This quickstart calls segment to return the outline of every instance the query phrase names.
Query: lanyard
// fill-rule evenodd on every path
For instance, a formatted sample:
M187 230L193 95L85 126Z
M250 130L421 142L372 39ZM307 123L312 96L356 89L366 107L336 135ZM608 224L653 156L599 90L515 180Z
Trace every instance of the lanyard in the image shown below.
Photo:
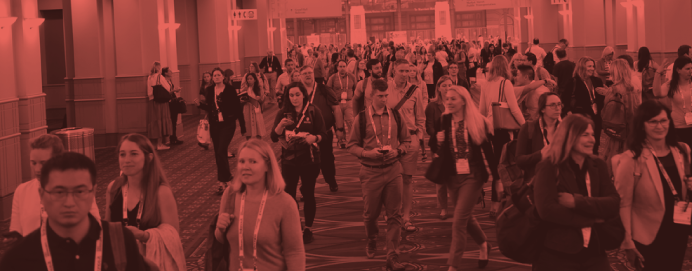
M373 108L371 105L370 109L370 113L368 114L372 123L373 130L375 137L376 141L380 147L383 147L383 145L379 140L377 136L376 127L376 125L372 116L373 114ZM391 141L392 113L389 107L386 108L389 117L389 121L387 139L387 143L391 145Z
M453 147L454 145L455 158L458 154L458 151L456 135L456 125L454 125L459 123L457 121L456 123L452 123L452 135ZM463 131L464 139L466 143L466 152L468 155L469 151L469 148L470 144L468 140L468 135L465 126L465 124L463 128L462 126ZM453 118L452 117L452 121L455 122Z
M46 227L47 221L43 221L40 229L40 233L42 249L44 258L46 265L48 271L54 271L55 269L53 263L52 257L47 238L47 232ZM100 232L99 238L96 242L94 269L95 271L99 271L101 270L103 250L102 244L103 236L103 229Z
M651 145L647 143L646 145L652 153L654 157L654 159L657 163L657 166L659 170L666 180L670 188L673 195L676 199L681 200L679 195L674 186L667 172L658 158L656 153Z
M587 87L587 91L589 95L591 102L593 105L595 98L595 93L594 95L595 89L591 89L593 88L593 85L590 89L589 85L586 80L583 80L586 87Z
M585 176L585 180L587 191L587 196L591 197L591 185L590 174L587 169Z
M543 134L543 138L544 146L546 146L550 144L549 140L548 139L548 133L546 128L545 127L545 121L542 116L541 119L539 122L539 126ZM557 118L559 119L556 121L555 127L557 128L561 121L561 118Z
M310 102L309 101L308 105L313 103L314 99L314 98L316 91L317 82L313 82L313 91L311 95Z
M244 219L244 212L245 202L247 191L242 194L241 199L238 230L239 252L240 270L243 270L244 248L244 237L243 233ZM257 270L257 244L258 234L262 217L268 194L268 190L265 190L261 201L254 230L253 237L253 260L254 270Z
M128 216L128 196L129 184L127 184L127 187L124 187L120 190L122 190L123 200L123 205L122 209L123 213L123 218L122 222L124 226L128 226L128 221L129 223ZM143 199L143 194L142 196L140 192L140 197L139 206L136 218L136 227L139 228L143 211L144 200Z
M686 105L684 97L684 93L681 88L680 90L680 94L682 98L683 106L683 112L686 108ZM692 83L689 84L690 96L690 100L691 106L692 108Z
M337 75L338 78L340 82L340 86L342 89L342 91L347 91L348 87L348 85L349 79L347 75L346 77L346 82L347 80L346 87L346 88L343 87L344 85L341 80L341 77Z

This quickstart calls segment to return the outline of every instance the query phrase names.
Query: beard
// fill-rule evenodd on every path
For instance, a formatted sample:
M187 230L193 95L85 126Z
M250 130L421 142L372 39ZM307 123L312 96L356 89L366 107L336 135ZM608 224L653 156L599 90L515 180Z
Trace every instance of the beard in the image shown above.
M378 73L371 72L371 74L373 78L374 79L378 79L382 78L382 74L381 71L378 75Z

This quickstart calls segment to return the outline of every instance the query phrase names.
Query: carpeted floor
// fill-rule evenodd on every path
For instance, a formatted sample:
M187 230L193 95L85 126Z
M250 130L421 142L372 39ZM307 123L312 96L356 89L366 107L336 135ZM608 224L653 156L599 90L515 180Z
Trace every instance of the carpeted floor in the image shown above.
M316 220L314 225L315 241L306 246L308 270L385 270L384 219L380 220L381 237L378 241L378 252L375 259L366 259L364 250L366 242L362 218L363 203L359 180L357 174L360 167L358 160L344 150L335 148L337 175L340 191L332 194L320 176L316 190L318 206ZM170 150L159 152L178 205L182 240L189 270L203 270L203 255L206 251L208 226L212 216L218 212L220 196L216 195L216 169L212 150L204 150L196 145L196 131L200 116L184 116L183 121L185 135L181 138L185 143ZM418 163L418 173L414 178L414 203L412 219L418 228L415 232L402 234L401 259L407 263L407 270L448 270L446 265L451 239L452 218L442 221L438 217L434 184L422 177L429 163ZM486 270L531 270L530 266L516 263L501 255L496 246L494 222L488 216L489 209L477 205L474 211L493 247L489 257L491 261ZM96 156L98 171L97 200L102 215L105 211L105 192L107 184L119 175L118 159L114 148L97 150ZM470 239L464 257L464 270L477 269L478 246ZM274 106L264 111L267 132L273 123L278 108ZM613 251L610 258L614 270L627 270L622 264L623 256ZM233 152L244 139L237 130L231 145ZM0 223L0 232L7 232L9 221ZM486 184L486 204L490 204L490 186ZM690 270L692 263L686 259L685 270ZM276 153L280 153L280 146L273 144ZM0 255L6 249L0 241ZM233 171L235 159L229 159ZM451 203L448 212L454 211ZM689 251L687 259L692 259Z

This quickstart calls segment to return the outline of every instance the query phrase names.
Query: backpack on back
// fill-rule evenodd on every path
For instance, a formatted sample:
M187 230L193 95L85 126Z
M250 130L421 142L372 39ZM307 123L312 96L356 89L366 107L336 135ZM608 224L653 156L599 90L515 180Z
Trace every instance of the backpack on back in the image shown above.
M554 59L553 52L552 50L551 52L547 53L543 60L543 66L551 75L553 74L553 70L556 63Z
M626 137L627 124L626 107L623 101L622 95L618 93L611 93L608 98L606 103L603 108L601 113L602 119L602 128L605 134L614 139L624 141Z

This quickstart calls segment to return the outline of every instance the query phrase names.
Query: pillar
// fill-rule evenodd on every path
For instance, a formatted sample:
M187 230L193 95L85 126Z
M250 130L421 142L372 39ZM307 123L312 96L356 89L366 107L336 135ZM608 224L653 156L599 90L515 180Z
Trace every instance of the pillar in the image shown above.
M14 57L15 53L13 38L13 33L22 29L15 30L15 24L18 24L18 17L23 18L21 14L17 15L13 10L10 10L10 0L0 0L0 59L4 60L0 62L0 82L3 82L3 91L0 91L0 123L0 219L4 220L11 218L12 195L15 189L26 177L22 171L22 165L29 165L29 159L24 160L22 156L21 139L19 115L19 104L18 91L15 79L16 74ZM37 78L34 72L33 78Z
M451 27L449 3L447 2L435 2L435 38L446 37L447 41L450 41L455 38L452 35Z
M559 39L558 36L558 26L557 22L560 18L558 11L558 5L554 5L549 1L545 1L533 0L530 8L532 17L529 20L532 26L529 30L529 37L528 41L530 45L534 38L539 38L541 47L547 52L552 49Z
M365 11L363 6L351 6L350 11L350 26L349 24L350 32L350 39L352 43L367 44L366 22L365 19Z
M576 60L583 56L589 56L598 59L601 55L603 50L607 43L606 34L606 24L604 0L584 0L582 1L572 1L572 31L574 40L569 42L573 53L570 59Z
M176 21L180 23L176 36L177 52L180 85L183 90L182 97L186 100L187 104L188 114L197 114L200 110L194 105L193 101L198 98L198 91L202 78L201 76L204 71L200 71L198 66L199 60L199 49L197 19L197 6L195 1L179 0L175 0L175 5Z
M266 32L269 27L268 23L269 15L266 11L268 8L268 4L267 0L245 0L243 3L243 7L247 9L258 9L257 20L245 20L240 22L241 28L239 35L243 38L238 42L244 44L244 48L238 51L240 55L241 67L243 68L249 66L250 62L255 62L260 63L261 59L266 56L268 41L268 36Z
M648 47L655 61L661 64L664 58L668 58L672 60L677 58L677 48L683 44L692 45L692 39L687 35L683 29L692 24L692 3L689 1L681 0L665 1L643 0L643 3L637 3L637 13L639 17L640 11L643 18L638 17L638 25L644 27L644 31L637 31L642 35L643 45Z
M216 67L223 69L232 69L231 62L236 60L231 55L231 38L236 30L231 29L231 23L229 18L231 5L231 1L217 0L212 0L208 1L197 1L198 42L199 48L199 71L211 71ZM241 72L238 70L233 70L237 73Z

